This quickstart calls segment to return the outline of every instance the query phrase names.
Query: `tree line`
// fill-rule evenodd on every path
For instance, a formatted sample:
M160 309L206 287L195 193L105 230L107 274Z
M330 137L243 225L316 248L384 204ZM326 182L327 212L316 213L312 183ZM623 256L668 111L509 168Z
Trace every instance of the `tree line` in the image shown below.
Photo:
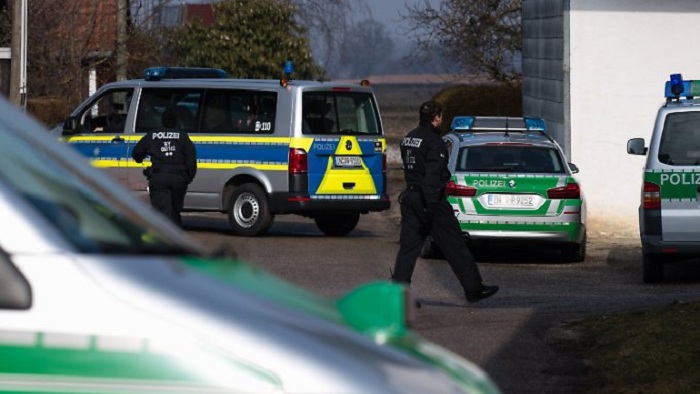
M521 0L443 0L436 6L428 1L407 6L401 17L405 27L401 33L411 45L410 51L394 38L385 25L373 19L365 0L222 0L214 3L214 23L206 26L196 19L182 24L163 23L167 9L183 2L170 0L129 0L126 45L126 73L128 78L141 77L144 68L157 65L216 67L226 70L232 78L280 78L284 60L294 60L296 79L360 78L390 70L401 73L450 71L459 74L483 73L496 81L513 84L520 81L519 60L521 48ZM27 0L29 13L27 77L30 97L58 96L72 105L84 100L87 69L98 69L98 85L116 79L115 46L100 51L95 42L110 16L109 1ZM0 5L0 47L10 47L11 15L6 1Z

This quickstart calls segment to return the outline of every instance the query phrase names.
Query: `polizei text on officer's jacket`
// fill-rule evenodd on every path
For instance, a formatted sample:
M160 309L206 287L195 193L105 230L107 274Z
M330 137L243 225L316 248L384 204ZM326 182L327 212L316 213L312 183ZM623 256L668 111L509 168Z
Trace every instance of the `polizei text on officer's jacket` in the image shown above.
M155 132L151 135L153 139L179 139L179 132Z

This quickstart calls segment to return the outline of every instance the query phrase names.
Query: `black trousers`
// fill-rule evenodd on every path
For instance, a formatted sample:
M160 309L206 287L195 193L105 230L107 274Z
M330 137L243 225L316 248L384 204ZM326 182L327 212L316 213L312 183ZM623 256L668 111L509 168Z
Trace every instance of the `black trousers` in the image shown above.
M184 174L160 172L152 175L149 180L149 194L151 203L153 207L171 219L176 225L181 225L181 212L183 208L185 195L187 191L188 183Z
M451 269L464 289L465 294L473 294L479 292L482 286L482 280L478 267L463 235L458 221L455 216L451 205L444 197L434 208L434 212L427 213L419 190L405 190L399 199L401 206L401 219L400 248L396 258L392 280L399 282L410 283L413 272L422 247L428 235L432 237L449 264Z

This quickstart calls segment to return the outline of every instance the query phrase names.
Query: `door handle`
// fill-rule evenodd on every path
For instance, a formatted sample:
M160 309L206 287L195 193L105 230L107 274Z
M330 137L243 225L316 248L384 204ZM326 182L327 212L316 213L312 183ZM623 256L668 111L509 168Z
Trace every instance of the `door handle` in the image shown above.
M125 139L118 135L113 138L112 142L124 142L125 140Z

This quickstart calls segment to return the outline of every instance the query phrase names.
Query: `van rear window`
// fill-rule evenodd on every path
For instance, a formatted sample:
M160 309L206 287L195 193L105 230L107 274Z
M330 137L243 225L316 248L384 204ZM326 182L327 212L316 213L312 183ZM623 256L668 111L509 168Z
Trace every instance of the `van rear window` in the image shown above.
M368 93L361 93L335 91L331 92L304 92L302 106L303 121L302 130L303 134L340 135L382 135L381 125L374 97Z
M659 146L658 159L661 163L678 166L700 165L700 111L692 112L680 112L667 114Z

